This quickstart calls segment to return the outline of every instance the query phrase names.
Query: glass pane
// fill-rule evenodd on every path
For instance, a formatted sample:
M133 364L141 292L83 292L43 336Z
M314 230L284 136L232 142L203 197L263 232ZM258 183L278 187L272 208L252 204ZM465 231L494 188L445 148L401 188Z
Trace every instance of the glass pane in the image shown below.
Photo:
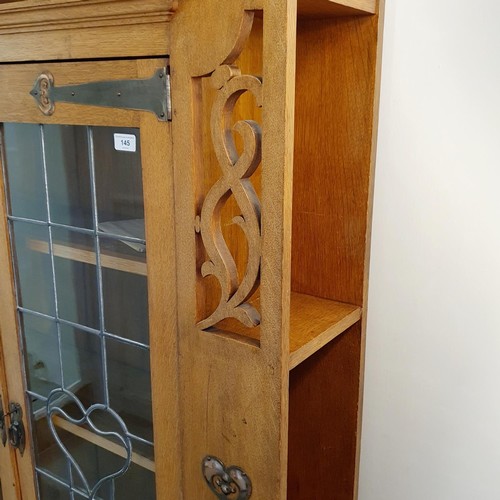
M150 368L149 351L114 340L106 339L106 351L108 371L108 386L111 406L118 412L128 426L131 433L149 441L153 441Z
M10 199L10 213L15 216L40 220L47 220L47 215L45 191L41 135L41 129L39 125L16 124L4 124L5 150L5 159Z
M103 268L102 273L104 311L106 331L118 336L145 344L149 344L148 309L148 300L147 279L144 275L107 268ZM140 260L132 260L133 263L140 263ZM137 273L141 271L141 267L137 267Z
M98 214L100 229L104 231L116 234L135 236L128 233L132 230L126 225L120 226L120 222L133 220L140 221L144 219L142 178L139 129L119 129L103 127L94 127L93 133L96 181L96 187ZM136 147L136 151L118 151L115 147L115 137L118 133L121 136L132 137ZM133 226L132 231L137 230Z
M143 500L153 500L156 498L155 493L155 477L154 473L148 470L132 464L128 474L120 478L115 481L115 499L134 500L138 499Z
M51 218L53 222L74 226L92 229L94 224L93 220L91 200L91 188L88 151L87 129L83 127L52 125L54 126L44 126L44 136Z
M56 443L47 423L46 415L45 404L41 404L41 409L32 414L32 426L35 431L34 436L35 455L37 466L50 475L68 484L69 471L68 466L67 459L61 449ZM65 431L60 431L60 437L65 438Z
M46 397L54 389L61 386L61 371L57 329L55 321L27 314L21 315L21 321L24 333L27 354L26 367L28 382L28 389L37 394Z
M63 360L63 369L65 385L72 393L76 395L82 404L86 407L96 403L106 403L106 398L104 376L102 366L102 342L101 337L95 334L83 331L73 327L65 325L61 325L61 340Z
M19 169L8 177L14 215L10 219L21 331L23 336L27 382L31 400L31 416L40 495L42 499L91 499L93 486L123 466L123 455L129 445L143 460L132 464L122 477L102 483L94 498L103 500L155 499L153 436L150 367L146 254L139 130L51 125L10 127L6 142L9 163ZM136 144L135 151L117 151L116 144L117 134ZM22 184L27 176L29 180L30 191ZM31 146L22 141L30 136ZM44 183L44 168L48 178ZM43 209L49 204L50 213ZM68 452L78 466L69 459Z
M62 439L69 453L75 460L84 476L86 482L91 490L101 479L114 473L123 467L125 460L84 439L69 433L61 433ZM77 469L72 464L71 468L73 483L76 489L81 491L83 498L88 498L88 493L84 482ZM96 497L108 500L112 499L112 489L113 485L112 481L107 481L98 489Z
M49 233L47 227L23 222L12 222L18 287L19 305L28 309L53 316L55 312L55 307L51 260L49 253Z
M46 477L41 474L38 474L38 480L41 500L70 500L71 497L69 488L63 486L58 483L57 482Z
M60 438L84 475L91 490L101 478L108 476L121 469L125 463L123 458L72 434L64 431L59 431ZM106 500L115 499L120 500L155 500L155 486L154 473L133 463L125 475L113 481L106 481L97 490L96 498ZM71 466L71 476L75 493L75 498L89 498L84 482L75 467ZM60 465L63 470L67 469L67 465L64 460ZM112 493L114 488L114 497Z
M59 318L99 330L98 285L96 266L95 237L63 229L55 228L52 231L53 238L54 258Z

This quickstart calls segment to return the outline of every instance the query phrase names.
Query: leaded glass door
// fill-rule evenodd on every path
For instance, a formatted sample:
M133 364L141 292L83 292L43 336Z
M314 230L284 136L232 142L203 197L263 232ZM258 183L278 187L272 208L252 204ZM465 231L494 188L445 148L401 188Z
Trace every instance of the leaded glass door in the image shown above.
M150 78L168 65L165 60L120 61L12 66L0 67L0 82L18 82L7 105L0 111L3 184L0 231L2 317L0 321L9 402L17 400L23 408L26 431L26 448L15 452L22 497L46 500L87 499L119 500L156 499L163 486L155 483L159 462L171 463L176 449L175 429L176 387L174 347L176 336L171 156L169 123L149 110L136 110L60 102L50 113L42 114L30 92L39 74L52 74L58 86L82 85L88 82L137 80ZM160 482L168 478L168 472L161 472Z

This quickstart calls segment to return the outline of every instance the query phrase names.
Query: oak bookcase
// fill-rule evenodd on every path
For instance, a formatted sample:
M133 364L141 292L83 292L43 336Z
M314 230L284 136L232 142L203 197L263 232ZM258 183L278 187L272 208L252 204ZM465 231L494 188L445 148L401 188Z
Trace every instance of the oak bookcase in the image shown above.
M97 257L93 245L33 237L27 239L27 251L36 257L125 274L147 280L149 337L154 458L132 449L129 464L155 474L156 499L195 500L216 498L271 500L353 500L357 493L372 195L378 107L383 0L0 0L0 123L128 128L140 129L147 260L128 248L103 248ZM49 498L40 483L50 481L33 450L38 421L52 419L54 427L119 457L128 456L110 437L93 432L88 420L80 424L47 411L36 423L23 350L23 336L15 250L8 227L16 220L9 211L9 172L0 191L0 324L2 353L0 382L2 401L21 403L26 434L26 452L0 446L0 471L4 499ZM164 68L166 115L158 116L145 109L62 98L50 109L44 109L44 97L56 101L56 93L29 95L39 75L53 74L55 88L105 81L147 80L157 68ZM71 482L72 472L57 484L63 498L122 498L102 490L90 492ZM94 332L102 341L108 334L102 325ZM4 170L8 169L8 154L4 154Z

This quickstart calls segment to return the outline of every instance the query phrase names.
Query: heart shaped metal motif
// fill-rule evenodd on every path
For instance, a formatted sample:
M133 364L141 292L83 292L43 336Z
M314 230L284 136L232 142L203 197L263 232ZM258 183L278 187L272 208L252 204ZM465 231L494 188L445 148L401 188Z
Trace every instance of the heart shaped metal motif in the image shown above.
M121 417L113 410L107 406L102 404L95 404L86 409L77 397L69 391L64 389L55 389L49 394L46 405L48 425L56 442L75 470L82 483L89 500L94 500L98 491L106 482L124 475L130 467L132 455L132 445L127 428ZM90 485L78 463L68 450L58 435L53 419L56 414L70 423L79 426L88 425L93 432L98 435L105 438L113 438L119 442L123 447L126 453L125 461L122 467L118 470L100 479L92 486ZM92 414L97 411L101 411L106 413L114 419L119 426L120 432L103 431L96 426L92 420ZM70 416L61 408L56 404L62 400L67 401L69 399L74 402L82 414L81 419L76 419Z
M225 467L223 462L215 457L208 456L203 459L202 466L202 472L206 482L209 487L219 500L247 500L251 497L252 491L252 487L251 480L241 468L235 466Z

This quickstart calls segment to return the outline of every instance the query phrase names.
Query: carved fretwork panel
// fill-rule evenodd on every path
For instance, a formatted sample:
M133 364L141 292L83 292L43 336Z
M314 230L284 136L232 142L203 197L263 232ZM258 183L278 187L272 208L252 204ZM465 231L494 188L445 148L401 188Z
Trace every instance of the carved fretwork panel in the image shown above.
M249 43L253 47L248 58L245 51L234 65L223 65L203 80L202 88L203 98L203 153L198 174L201 180L199 188L196 227L198 238L199 257L198 276L199 328L206 330L215 326L238 334L247 329L259 330L260 316L258 308L258 290L260 279L261 247L260 168L262 147L261 138L262 81L257 75L261 68L261 52L258 46L261 42L261 21L257 19ZM257 338L254 331L248 336Z

